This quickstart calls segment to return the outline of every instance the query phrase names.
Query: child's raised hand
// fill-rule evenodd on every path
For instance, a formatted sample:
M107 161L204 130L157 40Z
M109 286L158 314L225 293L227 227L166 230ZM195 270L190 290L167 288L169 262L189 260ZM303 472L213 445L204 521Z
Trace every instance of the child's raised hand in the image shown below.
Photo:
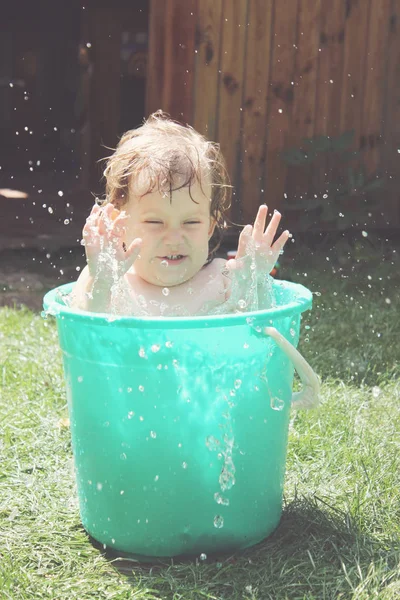
M92 209L83 229L83 238L89 271L92 276L110 284L114 282L115 273L114 264L118 277L123 276L129 269L139 254L142 239L136 237L126 249L123 239L125 232L124 223L128 217L124 213L117 210L112 204L108 204L103 208L96 204Z
M239 238L238 250L235 258L228 261L226 266L230 270L243 269L245 262L244 260L246 256L252 257L258 273L269 274L273 268L286 242L290 235L288 230L283 232L275 242L274 241L279 223L281 219L281 214L277 211L275 211L266 229L266 221L268 210L267 205L261 205L259 209L253 226L247 224L242 231Z

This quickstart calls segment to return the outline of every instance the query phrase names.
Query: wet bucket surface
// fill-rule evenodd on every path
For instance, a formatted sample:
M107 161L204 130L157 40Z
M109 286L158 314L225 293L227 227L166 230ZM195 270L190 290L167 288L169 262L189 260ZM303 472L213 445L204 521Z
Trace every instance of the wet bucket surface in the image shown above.
M292 393L293 365L272 338L265 336L263 328L273 326L296 347L298 343L301 313L311 307L312 293L297 283L274 281L275 308L248 314L185 318L150 318L119 317L76 311L65 305L61 297L72 290L71 284L54 289L45 296L44 308L56 317L63 358L80 510L83 526L92 537L109 547L141 557L163 557L234 551L258 543L275 529L281 516L289 417Z

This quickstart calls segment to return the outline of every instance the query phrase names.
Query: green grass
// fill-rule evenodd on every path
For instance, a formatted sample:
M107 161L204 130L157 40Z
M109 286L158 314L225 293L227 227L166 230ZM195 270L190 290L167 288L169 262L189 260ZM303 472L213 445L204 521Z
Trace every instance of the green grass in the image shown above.
M1 309L0 314L0 593L1 600L44 599L145 599L198 600L211 599L281 600L368 599L390 600L400 598L400 363L398 294L399 272L389 265L370 270L366 263L354 272L323 272L320 264L310 264L306 277L303 270L282 271L282 275L304 283L316 292L314 310L303 319L301 350L322 378L322 406L316 411L291 413L284 511L281 523L275 533L260 545L232 557L145 566L106 555L91 543L80 524L74 483L69 429L59 425L67 412L60 356L54 323L26 310Z

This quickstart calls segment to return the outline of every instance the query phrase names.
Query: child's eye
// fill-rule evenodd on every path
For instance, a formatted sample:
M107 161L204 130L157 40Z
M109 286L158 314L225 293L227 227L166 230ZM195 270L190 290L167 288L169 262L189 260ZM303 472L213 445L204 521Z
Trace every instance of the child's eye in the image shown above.
M198 224L201 222L199 221L187 221L184 223L190 225L194 224Z
M146 220L145 223L150 224L162 224L162 221L152 220Z

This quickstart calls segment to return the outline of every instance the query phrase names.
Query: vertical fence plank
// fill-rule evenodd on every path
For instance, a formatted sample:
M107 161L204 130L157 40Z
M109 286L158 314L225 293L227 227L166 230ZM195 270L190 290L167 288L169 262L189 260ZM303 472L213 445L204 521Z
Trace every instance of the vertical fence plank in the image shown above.
M387 217L391 222L391 226L399 226L400 222L400 178L399 174L400 166L400 51L400 0L391 0L389 23L389 33L387 55L387 77L385 93L384 118L384 144L382 150L382 171L387 176L388 184L388 213Z
M165 59L164 102L172 117L184 123L191 123L193 119L193 91L195 60L195 37L197 13L196 0L167 0L167 13L166 17L167 31Z
M340 128L342 132L354 130L357 148L359 147L361 134L361 120L364 89L365 64L368 44L368 17L370 0L365 0L361 2L357 0L350 0L346 3L345 26L344 59L340 116Z
M369 17L369 28L365 80L365 91L362 109L361 148L365 149L364 162L369 175L375 174L378 170L382 145L383 123L383 99L385 86L387 51L387 43L390 25L390 0L379 0L379 2L372 1Z
M196 33L196 56L194 98L194 122L194 128L214 142L216 137L216 118L217 112L220 47L221 43L220 36L222 12L222 0L200 0L198 7L198 21Z
M298 2L294 0L276 0L274 7L271 62L268 101L268 120L266 149L265 184L267 195L267 203L271 209L278 207L282 200L285 189L287 167L280 156L287 143L288 136L292 126L292 108L294 97L294 73Z
M240 171L239 164L240 138L241 126L244 60L245 50L247 15L247 0L225 0L223 5L222 28L222 49L220 66L221 74L219 84L219 98L217 132L218 140L227 163L227 167L234 187L238 187ZM231 211L231 218L235 219L239 207L238 202L238 193L237 188L234 192Z
M149 21L149 44L147 74L146 91L146 110L147 116L162 107L162 103L164 83L164 71L166 32L165 24L167 3L154 0L150 0Z
M264 148L267 123L267 100L270 64L271 34L273 0L249 0L245 71L244 82L243 122L241 152L241 172L240 193L242 212L240 216L245 222L251 222L254 218L260 203L268 201L264 183Z
M190 123L193 118L193 90L195 55L196 0L166 0L162 2L152 0L150 9L149 70L146 105L149 112L160 108L169 113L174 118L185 123Z
M340 110L341 84L343 76L344 36L345 4L342 0L323 0L321 6L321 14L319 58L317 85L317 107L315 117L315 134L319 135L334 136L340 134Z
M315 135L321 135L331 138L337 137L342 133L340 129L340 116L343 73L344 47L344 28L346 7L343 0L322 0L321 7L320 39L315 122ZM311 191L315 192L320 195L324 195L327 191L329 183L333 183L337 179L335 159L328 154L324 155L322 152L312 170L311 181Z
M292 116L292 128L289 134L290 145L299 148L303 148L302 138L312 138L314 134L315 120L316 90L320 40L320 23L321 9L320 0L301 0L299 4L299 13L297 35L297 53L295 58L294 93L294 100ZM286 188L289 200L307 198L310 185L312 166L304 165L300 167L290 165L287 174Z

